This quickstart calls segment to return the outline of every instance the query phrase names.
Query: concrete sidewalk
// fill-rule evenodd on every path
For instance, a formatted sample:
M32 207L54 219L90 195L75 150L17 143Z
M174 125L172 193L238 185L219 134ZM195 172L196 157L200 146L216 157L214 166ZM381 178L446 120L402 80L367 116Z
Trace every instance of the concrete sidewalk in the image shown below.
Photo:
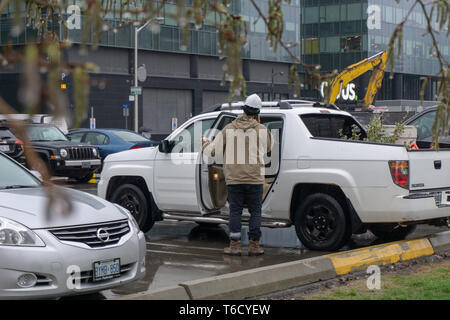
M181 283L177 286L170 287L157 290L122 296L113 300L187 300L228 299L233 300L249 298L292 288L332 278L353 272L364 270L371 265L387 265L444 252L450 250L450 230L426 238L406 240L325 255L308 259L238 272L191 281Z

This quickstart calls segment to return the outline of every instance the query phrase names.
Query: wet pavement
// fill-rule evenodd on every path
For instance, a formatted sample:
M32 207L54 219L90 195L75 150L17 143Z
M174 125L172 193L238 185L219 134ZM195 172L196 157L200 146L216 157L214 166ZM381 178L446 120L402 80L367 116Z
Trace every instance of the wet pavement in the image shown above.
M243 228L244 255L240 257L230 257L222 255L222 250L228 243L228 227L224 225L199 225L193 222L162 221L155 224L151 231L146 234L147 241L146 274L144 278L137 282L110 290L106 290L94 295L74 297L69 299L106 299L124 295L176 285L182 282L239 271L303 259L326 254L326 252L310 251L302 247L295 233L294 227L279 229L263 228L261 242L265 248L265 255L256 257L248 257L245 252L247 228ZM351 243L341 250L347 250L377 244L377 239L368 231L366 234L353 236ZM419 226L417 230L407 238L414 238L424 236L448 229L428 226ZM89 193L96 194L96 185L68 183L61 179L61 182L69 186Z

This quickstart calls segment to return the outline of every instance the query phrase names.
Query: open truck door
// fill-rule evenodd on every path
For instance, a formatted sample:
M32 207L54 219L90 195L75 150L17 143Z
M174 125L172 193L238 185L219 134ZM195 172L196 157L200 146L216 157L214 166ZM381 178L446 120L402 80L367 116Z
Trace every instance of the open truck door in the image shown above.
M206 215L218 212L226 205L227 199L227 192L224 174L223 171L223 163L216 163L205 156L203 152L199 152L196 171L196 180L197 198L202 215ZM205 136L209 141L213 141L220 131L227 125L237 118L239 115L229 112L223 112L218 115L210 130Z

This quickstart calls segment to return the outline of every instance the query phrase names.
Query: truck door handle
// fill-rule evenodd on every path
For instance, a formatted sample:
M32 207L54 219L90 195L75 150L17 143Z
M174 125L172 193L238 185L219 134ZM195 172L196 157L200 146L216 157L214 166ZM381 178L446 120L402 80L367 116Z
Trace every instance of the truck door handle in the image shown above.
M439 170L440 168L441 170L442 164L440 160L436 161L434 161L434 165L435 169Z

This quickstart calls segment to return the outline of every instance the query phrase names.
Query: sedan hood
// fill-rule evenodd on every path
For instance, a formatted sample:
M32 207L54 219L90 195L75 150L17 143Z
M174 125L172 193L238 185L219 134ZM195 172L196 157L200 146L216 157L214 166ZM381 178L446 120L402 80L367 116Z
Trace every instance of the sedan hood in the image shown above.
M77 190L57 187L62 192L66 192L72 201L73 209L70 214L63 216L56 213L50 213L50 219L47 219L47 206L48 200L44 188L35 188L8 190L4 190L0 191L0 216L16 221L31 229L62 227L106 222L117 220L126 219L126 217L115 205L97 197Z

